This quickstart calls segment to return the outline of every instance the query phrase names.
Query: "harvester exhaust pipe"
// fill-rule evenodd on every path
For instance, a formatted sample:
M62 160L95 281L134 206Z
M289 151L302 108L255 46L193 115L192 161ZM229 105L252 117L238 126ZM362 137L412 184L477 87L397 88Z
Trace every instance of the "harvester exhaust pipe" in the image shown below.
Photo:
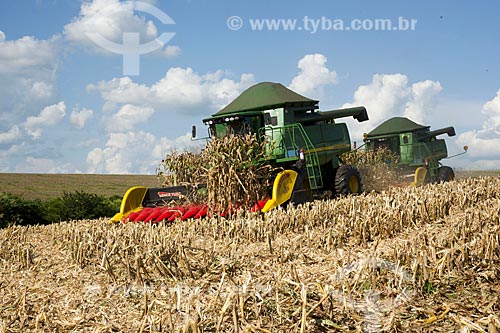
M346 108L327 111L320 111L312 113L307 113L303 115L296 115L296 119L298 122L303 124L329 120L351 116L359 122L367 121L369 119L366 108L363 106L357 106L359 107Z

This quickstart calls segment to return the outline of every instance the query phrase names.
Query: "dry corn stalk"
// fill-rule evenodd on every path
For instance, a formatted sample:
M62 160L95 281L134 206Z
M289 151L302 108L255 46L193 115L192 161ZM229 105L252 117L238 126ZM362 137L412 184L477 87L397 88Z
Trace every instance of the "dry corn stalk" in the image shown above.
M382 147L374 151L369 151L362 149L355 150L342 154L341 159L347 164L355 165L360 171L363 181L363 187L366 192L385 190L392 186L401 183L396 169L394 168L396 160L396 155L386 148Z
M206 179L203 168L206 163L206 155L201 152L178 152L174 151L169 153L161 163L157 171L157 175L160 183L164 186L170 186L187 183L203 183Z
M210 207L221 211L231 210L238 204L253 204L267 195L272 169L266 160L266 142L261 140L254 134L242 135L231 135L221 138L213 138L207 145L204 150L198 153L185 152L181 153L174 152L167 155L158 169L158 177L164 186L187 183L193 184L202 183L206 184L208 196L204 199Z
M229 209L237 204L253 204L267 195L272 170L271 166L267 164L266 153L266 142L261 140L254 134L248 134L244 136L231 135L218 139L213 140L209 143L204 151L207 161L205 170L207 181L208 199L208 203L210 207L221 209Z

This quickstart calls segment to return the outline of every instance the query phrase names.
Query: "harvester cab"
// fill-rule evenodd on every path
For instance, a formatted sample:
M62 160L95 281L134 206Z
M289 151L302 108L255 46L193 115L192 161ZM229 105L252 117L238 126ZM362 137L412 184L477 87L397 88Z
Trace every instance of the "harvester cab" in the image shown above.
M388 148L396 157L396 165L399 170L404 173L410 173L414 178L412 185L417 186L421 185L426 182L450 181L456 178L452 167L442 165L441 160L449 158L445 140L436 137L445 134L451 137L456 135L454 127L448 127L436 130L430 130L430 126L421 125L403 117L394 117L384 122L370 132L364 135L364 139L367 150L375 151L379 148ZM465 146L463 150L468 150Z
M336 195L357 194L362 192L361 178L358 170L354 166L342 164L340 155L351 150L351 145L349 132L345 123L337 123L336 118L353 117L360 122L368 120L367 112L364 106L327 111L319 111L318 101L303 96L278 83L264 82L250 87L220 111L202 121L208 128L208 138L219 138L229 135L254 134L266 143L266 163L283 171L276 174L273 185L269 190L271 197L260 210L266 212L276 207L289 202L299 204L326 193ZM161 200L144 202L138 208L126 203L127 197L123 199L122 207L135 212L140 211L141 207L154 205L163 206L168 198L177 196L186 192L177 190L171 192L168 188L146 189L144 198L158 198L157 192L163 193ZM123 211L112 220L119 220L127 217L129 212ZM133 201L136 207L139 200L135 194ZM192 135L196 136L196 127L192 128Z

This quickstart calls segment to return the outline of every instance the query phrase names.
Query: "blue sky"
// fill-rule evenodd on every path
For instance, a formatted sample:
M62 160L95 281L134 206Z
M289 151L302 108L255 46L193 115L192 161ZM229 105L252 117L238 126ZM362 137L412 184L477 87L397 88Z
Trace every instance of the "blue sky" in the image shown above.
M361 136L391 116L405 116L434 128L455 125L457 136L447 139L449 153L460 153L464 144L470 147L468 154L446 161L448 165L464 169L500 169L500 67L498 63L500 48L500 3L496 1L398 1L394 0L364 1L174 1L148 0L144 6L117 0L23 0L0 2L0 172L103 173L153 173L164 154L173 149L186 149L192 145L188 133L192 124L203 127L200 120L214 113L251 85L263 81L280 82L305 96L318 99L323 110L353 105L366 105L371 120L360 125L348 120L352 139L359 142ZM123 65L123 56L96 44L89 36L95 34L120 45L126 33L138 35L141 43L155 41L163 32L176 33L169 41L151 53L139 56L139 75L129 75ZM144 8L155 8L168 15L176 24L164 24L158 16ZM391 29L373 29L379 20L391 21ZM412 30L406 26L412 19L415 23Z

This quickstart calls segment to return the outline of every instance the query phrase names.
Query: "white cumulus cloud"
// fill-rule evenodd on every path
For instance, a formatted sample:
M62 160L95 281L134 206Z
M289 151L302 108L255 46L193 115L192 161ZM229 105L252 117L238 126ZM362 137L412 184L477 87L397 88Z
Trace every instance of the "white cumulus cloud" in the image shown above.
M88 39L87 34L92 33L96 33L111 41L118 42L122 41L124 31L130 31L137 32L150 37L156 37L157 29L152 21L148 21L134 14L133 7L131 2L123 3L118 0L94 0L92 1L84 1L81 6L79 16L73 19L73 21L64 27L64 35L68 40L80 42L84 44L93 43Z
M229 74L221 70L212 73L200 74L189 68L174 67L169 69L163 77L156 82L150 85L136 83L130 77L116 78L110 80L88 85L87 89L91 92L98 92L104 100L103 109L105 113L105 124L108 135L108 139L104 147L94 147L87 156L88 172L125 173L150 173L155 170L166 151L175 148L181 149L192 146L198 147L203 141L191 142L190 133L173 140L169 138L143 131L142 128L148 128L159 123L165 124L163 131L178 121L181 113L206 115L215 111L229 103L255 81L252 74L243 74L236 80L229 78ZM156 124L150 123L154 114Z
M298 63L299 73L293 78L289 87L293 90L308 97L320 99L323 94L323 88L325 85L337 83L337 73L333 70L328 69L326 65L327 61L327 57L321 54L309 54L300 59Z
M0 73L5 74L17 74L21 71L32 70L51 70L55 67L53 63L56 56L55 44L57 37L50 40L39 40L31 36L25 36L13 41L7 40L3 31L0 40Z
M18 125L14 125L11 129L5 132L0 132L0 144L8 144L13 142L22 137L22 132Z
M56 125L58 123L63 119L66 113L66 106L64 102L63 102L45 107L37 116L31 116L26 119L24 126L28 133L36 139L40 138L42 134L42 128L44 127Z
M179 46L175 45L167 45L160 51L160 55L161 55L164 57L169 58L179 56L181 53L181 49Z
M134 10L134 1L105 0L85 0L81 6L79 16L75 18L68 24L64 28L63 36L70 41L75 42L97 52L105 53L110 50L104 49L93 42L89 36L94 34L117 44L123 44L124 33L137 33L140 37L140 43L144 43L158 38L158 30L153 21L145 19L144 15L141 15L141 11ZM166 56L178 55L180 47L170 48L166 47L161 52ZM149 1L151 5L154 5L154 1Z
M189 106L200 104L208 97L205 93L204 89L203 78L199 75L191 68L176 68L178 67L169 69L164 77L151 87L151 91L160 103L167 104L171 103L173 104Z
M409 118L418 123L422 123L425 122L428 115L431 110L432 110L436 103L436 98L443 89L440 83L429 80L418 82L413 84L411 89L412 97L407 103L405 109L404 116Z
M409 87L409 81L407 76L403 74L375 74L370 84L361 86L354 92L354 101L345 104L341 107L366 106L370 120L362 123L358 123L350 119L345 120L350 124L351 139L359 141L364 133L368 132L384 121L392 117L399 116L405 116L416 122L424 124L428 121L427 117L434 109L437 98L442 89L440 83L428 80L414 83Z
M483 107L482 113L489 117L484 124L484 129L490 129L496 131L500 131L500 89L499 89L496 96L491 100L486 103Z
M114 106L127 104L152 106L156 109L190 109L203 106L205 112L207 108L214 110L228 104L250 85L254 83L254 78L252 74L242 74L239 81L228 79L223 71L201 75L197 73L191 68L184 68L174 67L169 69L161 79L149 86L136 83L130 77L116 78L109 81L103 81L96 84L91 84L86 87L90 91L98 91L109 106Z
M32 84L30 93L35 97L41 99L47 99L54 95L54 88L52 83L41 81L37 81Z
M158 138L153 134L142 131L130 131L119 133L109 133L108 140L104 148L95 148L87 154L88 173L100 173L123 174L133 173L146 174L151 174L159 164L165 153L172 149L181 150L191 145L199 145L199 143L190 143L189 134L184 135L174 140L171 140L164 137Z
M500 169L500 90L498 90L496 96L491 100L484 104L481 112L487 116L487 118L484 122L482 129L479 129L465 132L459 135L455 143L460 147L466 145L469 147L467 158L476 162L467 166L470 169L474 164L476 168L485 169Z
M56 75L58 61L59 37L54 37L48 40L40 40L30 36L25 36L15 40L7 40L6 35L1 31L0 38L0 121L1 119L0 130L4 130L18 123L39 111L42 106L52 102L55 95Z
M173 67L168 70L162 78L150 85L137 83L128 77L117 78L88 85L86 89L90 92L98 92L103 99L104 122L108 138L104 147L95 147L87 155L88 172L125 173L150 173L155 170L166 151L175 148L181 149L192 146L198 147L203 141L192 142L189 133L174 139L151 133L153 127L161 127L161 133L165 133L166 129L171 128L184 117L191 117L195 114L199 116L209 114L228 104L244 90L254 83L254 78L252 74L243 74L236 80L229 78L230 74L221 70L200 75L191 68ZM155 123L150 122L154 115ZM148 133L143 129L148 128Z
M138 104L143 104L151 98L150 89L148 86L135 83L131 78L127 77L115 78L109 81L102 81L96 84L89 84L86 89L91 92L94 91L98 91L103 99L108 102L124 104L129 104L133 103Z
M84 108L85 109L79 110L81 111L75 110L73 110L70 115L70 123L81 129L84 127L88 120L92 118L94 114L93 110Z
M182 108L190 108L205 105L212 109L220 108L230 102L235 98L245 89L253 83L253 75L249 74L242 74L239 81L235 81L226 77L224 72L220 70L214 73L210 73L203 75L198 74L191 68L180 68L176 67L168 70L164 77L151 86L151 92L158 104L169 105L176 105Z
M153 115L155 111L152 107L138 106L129 104L125 104L116 114L113 115L108 123L107 128L108 132L123 132L133 130L136 125L142 122L147 122L152 115Z

